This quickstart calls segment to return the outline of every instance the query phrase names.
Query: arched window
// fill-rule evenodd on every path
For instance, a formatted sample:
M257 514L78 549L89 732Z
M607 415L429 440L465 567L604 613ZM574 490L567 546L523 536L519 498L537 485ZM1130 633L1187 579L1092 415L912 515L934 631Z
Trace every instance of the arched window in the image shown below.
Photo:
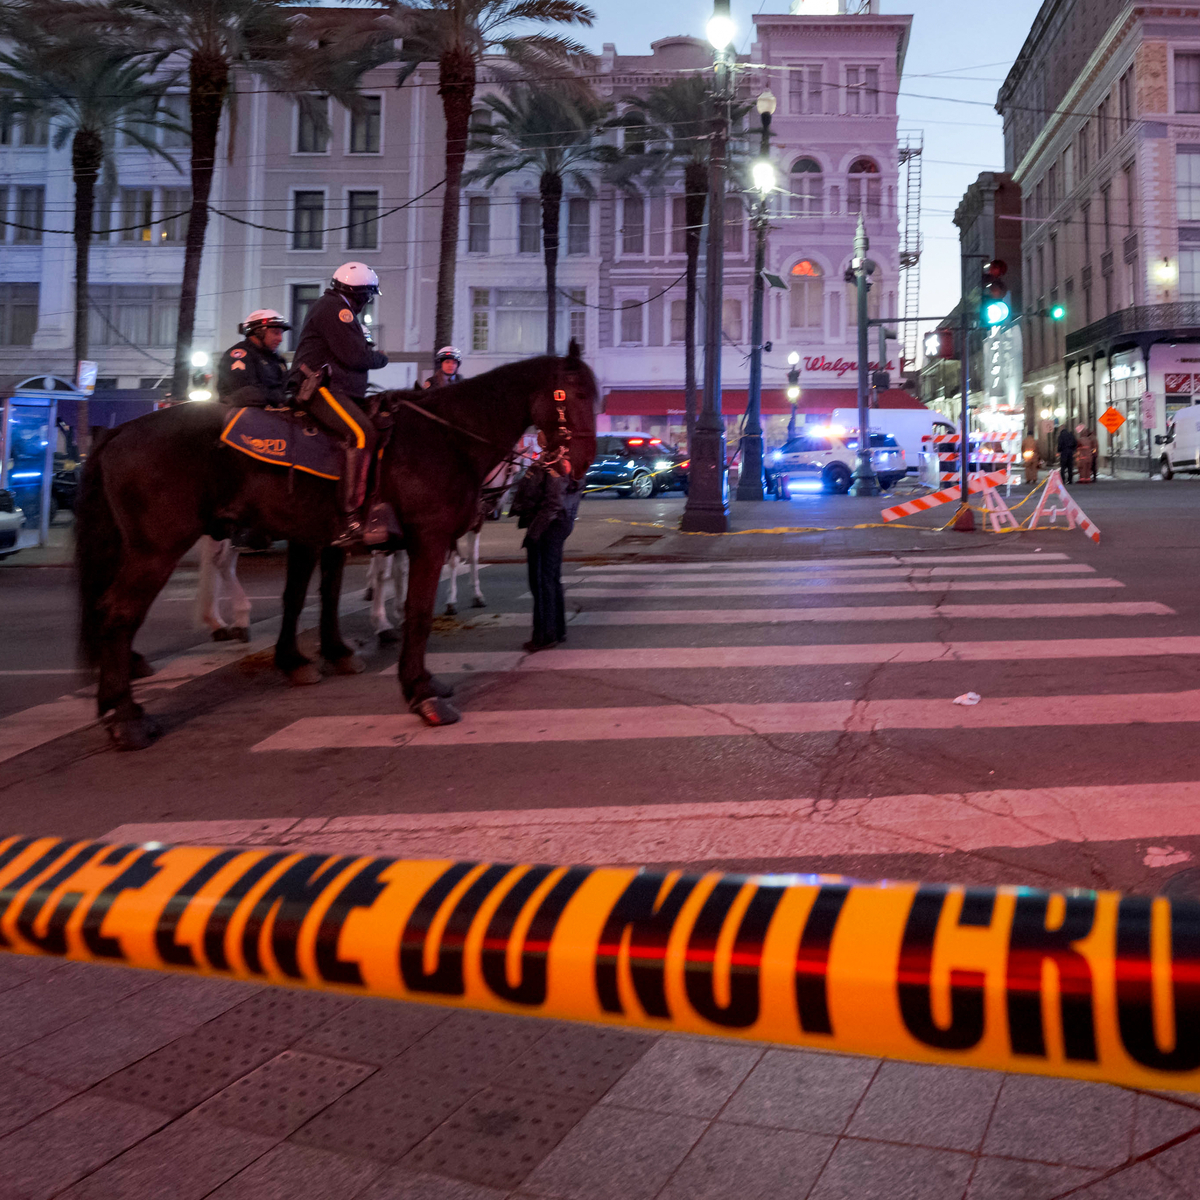
M877 267L874 273L869 276L870 287L867 294L867 310L869 319L878 319L881 314L881 302L884 288L881 269ZM846 284L847 327L857 327L857 283L852 281Z
M866 218L879 217L881 213L880 173L877 164L870 159L865 157L854 160L848 171L847 204L848 212L852 214L862 213Z
M815 160L806 157L798 160L793 164L790 174L791 209L792 215L803 216L821 216L823 211L823 192L821 167Z
M818 263L806 258L799 261L791 268L789 281L790 301L790 311L789 326L794 329L818 329L823 326L824 272Z

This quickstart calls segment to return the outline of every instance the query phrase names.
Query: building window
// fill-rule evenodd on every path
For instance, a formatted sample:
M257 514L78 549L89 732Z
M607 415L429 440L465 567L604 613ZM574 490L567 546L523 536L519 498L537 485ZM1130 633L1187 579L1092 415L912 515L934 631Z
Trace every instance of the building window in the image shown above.
M802 216L820 216L822 212L822 174L820 165L814 159L805 157L798 160L791 167L791 192L790 207L793 215Z
M1046 215L1045 206L1045 187L1044 180L1039 180L1034 191L1034 216L1041 217Z
M1200 250L1190 249L1179 251L1179 299L1193 301L1200 299Z
M324 242L324 215L325 195L323 191L307 190L293 192L293 229L292 250L322 250Z
M1110 274L1104 276L1104 287L1105 309L1106 316L1114 311L1113 298L1113 276Z
M1082 237L1084 253L1084 265L1090 264L1091 246L1091 203L1086 203L1081 206Z
M640 197L626 197L623 202L622 254L626 255L641 256L645 251L645 200Z
M1097 112L1097 154L1098 160L1103 158L1108 150L1111 138L1110 113L1110 101L1107 97L1100 102Z
M350 191L348 197L348 216L347 249L378 250L378 230L379 194L376 190Z
M297 130L296 153L303 154L326 154L329 148L328 97L319 95L306 95L297 100Z
M13 143L16 121L15 114L9 109L0 107L0 145L12 145Z
M848 210L851 214L860 213L867 217L879 217L881 209L879 168L871 159L861 158L851 164L849 174L847 190Z
M1191 52L1187 53L1177 52L1174 57L1175 86L1175 111L1181 113L1200 113L1200 53Z
M350 111L350 125L349 154L376 154L380 153L382 96L359 96L358 101Z
M1133 100L1132 85L1133 69L1129 68L1120 78L1118 84L1118 136L1123 135L1131 126L1133 115Z
M322 294L322 287L318 284L297 284L291 286L291 314L290 349L295 350L304 324L312 307Z
M544 353L546 346L546 296L544 290L473 288L471 292L472 313L471 340L473 352L524 355ZM586 293L584 288L558 294L557 351L564 354L569 339L573 337L585 349Z
M738 344L742 339L742 303L740 299L724 298L722 308L722 332L724 340L729 343Z
M670 310L670 322L669 339L672 344L679 344L685 342L687 325L686 316L686 300L678 299L671 301Z
M1089 124L1086 120L1078 132L1076 144L1077 176L1079 182L1089 172Z
M626 153L631 156L639 156L646 153L646 120L640 112L630 111L623 116L623 147Z
M1049 237L1050 260L1050 286L1053 288L1058 286L1058 264L1057 235L1053 234Z
M488 197L471 197L468 202L468 251L472 253L488 254L490 246L490 201Z
M149 189L123 189L121 195L121 231L120 238L121 242L152 242L154 235L152 224L153 216L153 191Z
M93 347L131 345L147 347L162 347L174 345L178 325L179 287L164 285L92 285L89 290L89 342Z
M518 249L520 253L537 254L541 248L541 206L539 198L521 198L519 204L519 228Z
M43 147L48 145L49 139L49 118L37 111L24 113L21 117L18 126L20 145L27 147Z
M185 242L191 204L191 195L188 189L165 189L162 194L162 213L164 218L158 227L160 241L164 243L180 243Z
M879 68L871 66L847 67L846 82L846 112L850 114L865 115L873 115L879 113Z
M820 328L823 324L823 272L819 264L804 258L793 266L790 273L790 311L789 324L791 328Z
M1134 172L1132 164L1127 164L1123 169L1125 200L1127 233L1131 234L1134 230L1134 209L1135 205Z
M92 223L93 241L99 244L106 244L110 242L113 225L112 216L112 197L97 194L95 198L95 204ZM6 205L0 199L0 215L5 215Z
M744 212L741 200L735 197L727 197L724 202L724 252L740 255L744 253L743 247L744 237Z
M1102 220L1105 249L1111 248L1111 184L1106 184L1101 188Z
M789 69L789 114L818 114L822 112L823 105L822 86L822 68L819 64L818 65L794 66Z
M1176 190L1178 219L1182 221L1200 221L1200 146L1180 145L1176 147Z
M189 98L186 93L170 93L162 98L160 107L163 115L175 124L178 128L164 128L161 133L161 145L167 149L175 149L186 148L190 143L190 113Z
M643 315L644 305L641 300L626 299L621 302L620 323L620 340L622 345L641 345L643 341Z
M31 346L37 328L39 299L39 283L0 283L0 346Z
M672 219L671 250L672 254L686 254L687 227L686 197L672 197Z
M587 255L590 251L590 202L584 198L573 198L568 201L568 224L567 255Z
M1058 177L1057 164L1052 164L1049 168L1047 174L1047 193L1049 204L1049 209L1047 215L1053 213L1058 201Z
M42 242L42 228L44 216L44 186L18 187L16 191L16 210L14 218L16 225L14 242L24 244L37 244Z

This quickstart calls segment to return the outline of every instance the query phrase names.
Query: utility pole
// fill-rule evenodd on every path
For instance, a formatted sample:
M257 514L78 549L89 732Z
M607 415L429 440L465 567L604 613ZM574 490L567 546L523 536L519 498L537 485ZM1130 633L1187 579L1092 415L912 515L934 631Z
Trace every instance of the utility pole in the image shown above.
M777 103L775 96L767 89L758 96L756 105L761 121L760 155L753 168L753 182L759 194L754 217L755 239L755 269L752 303L750 371L745 424L741 444L741 465L736 496L739 501L760 501L764 499L763 432L761 420L761 396L763 339L764 279L769 196L775 187L775 172L769 160L770 122Z
M862 213L859 213L854 243L854 258L851 267L856 288L858 335L858 459L850 494L857 496L878 496L881 491L873 469L871 454L868 413L869 389L869 342L868 301L869 276L876 266L865 257L869 245Z
M715 0L713 16L708 25L708 37L714 48L714 77L713 114L709 162L708 224L706 254L704 386L702 406L693 437L688 496L680 526L683 532L727 533L729 516L724 427L721 409L721 350L723 309L724 183L728 120L728 68L726 53L735 33L730 13L730 0Z

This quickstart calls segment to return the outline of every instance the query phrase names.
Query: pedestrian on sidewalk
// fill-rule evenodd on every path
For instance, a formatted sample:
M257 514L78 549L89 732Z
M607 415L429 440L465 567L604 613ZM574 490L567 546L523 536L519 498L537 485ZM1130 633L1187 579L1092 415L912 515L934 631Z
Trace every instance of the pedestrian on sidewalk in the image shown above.
M1025 485L1033 485L1037 483L1039 462L1038 443L1031 425L1026 431L1022 444L1022 457Z
M533 626L531 639L523 645L531 653L550 648L566 640L565 601L561 577L564 544L573 529L582 493L583 482L572 479L569 459L563 447L548 451L545 436L539 433L538 442L542 452L529 468L518 485L510 510L519 517L518 526L527 530L523 545L526 550L529 586L533 599Z
M1078 481L1081 484L1094 482L1096 470L1098 451L1098 440L1095 434L1089 428L1081 426L1076 453L1076 461Z
M1077 448L1077 440L1075 434L1068 425L1064 425L1059 432L1057 440L1057 448L1061 475L1064 483L1069 484L1074 483L1074 460Z

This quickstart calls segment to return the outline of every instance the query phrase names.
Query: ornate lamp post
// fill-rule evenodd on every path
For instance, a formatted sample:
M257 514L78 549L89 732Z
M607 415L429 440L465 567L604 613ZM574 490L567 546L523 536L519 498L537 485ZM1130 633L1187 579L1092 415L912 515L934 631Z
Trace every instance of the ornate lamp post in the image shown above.
M714 51L715 73L709 167L708 224L706 251L704 374L703 402L693 435L688 496L681 522L682 531L722 533L728 531L728 505L724 426L721 411L721 350L723 305L724 195L729 96L727 51L736 31L730 15L730 0L714 0L714 11L706 30Z
M796 427L797 406L801 396L801 388L799 382L800 373L799 368L800 356L797 351L791 351L788 357L789 369L787 377L788 383L786 390L786 397L791 407L787 431L787 440L790 441L795 437Z
M849 494L860 496L877 496L882 492L873 469L871 453L868 414L869 386L868 341L868 299L869 277L875 270L875 264L866 257L868 243L863 217L860 212L854 242L854 257L851 267L856 288L858 344L858 416L859 424L857 464Z
M768 223L767 198L777 185L775 171L769 159L770 122L777 105L776 98L768 88L760 94L756 102L761 122L760 154L753 166L753 184L759 196L753 219L756 238L754 283L753 288L749 387L744 432L741 442L741 469L736 496L738 500L762 500L764 496L763 453L763 433L761 421L761 401L765 254Z

